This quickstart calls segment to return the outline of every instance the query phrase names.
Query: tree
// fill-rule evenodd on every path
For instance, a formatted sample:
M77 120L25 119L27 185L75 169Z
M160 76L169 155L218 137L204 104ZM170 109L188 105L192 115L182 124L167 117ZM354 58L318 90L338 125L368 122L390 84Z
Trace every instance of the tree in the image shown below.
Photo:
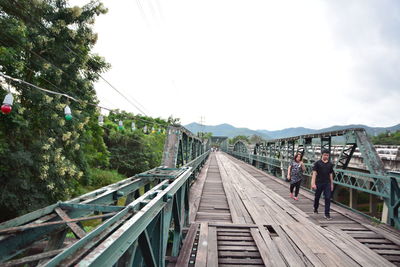
M110 152L110 167L127 176L131 176L138 173L142 172L160 165L165 137L164 132L169 123L159 118L154 119L149 117L134 115L130 113L118 111L112 112L105 119L105 132L104 139ZM123 129L119 128L118 125L120 119L123 123ZM136 129L132 131L131 126L132 121L135 123ZM145 125L148 129L147 133L144 132Z
M265 141L262 137L254 134L254 135L251 136L249 140L251 144L252 143L254 144L256 143L260 143L264 141Z
M237 135L239 136L236 136L232 138L229 139L229 144L234 144L239 140L245 141L246 143L250 143L249 137L247 136L241 135Z
M198 136L204 140L210 139L213 135L213 133L209 132L200 132L199 131Z
M397 132L390 132L382 133L377 136L373 136L371 139L371 140L373 144L382 145L400 145L400 131L395 131Z
M90 53L98 38L91 28L95 17L107 11L100 2L93 1L82 7L69 7L66 0L33 1L29 0L6 0L0 2L0 64L4 73L36 85L73 96L85 102L77 103L63 97L51 95L15 82L11 83L14 92L15 102L11 115L0 115L0 174L1 186L0 220L5 220L49 204L61 199L66 199L75 194L79 185L91 183L87 163L99 162L99 165L107 165L107 150L101 137L102 131L97 124L97 111L95 107L84 103L98 103L93 84L109 66L100 56ZM73 118L70 122L64 119L64 109L67 104L72 108ZM0 89L0 98L4 99L5 91Z

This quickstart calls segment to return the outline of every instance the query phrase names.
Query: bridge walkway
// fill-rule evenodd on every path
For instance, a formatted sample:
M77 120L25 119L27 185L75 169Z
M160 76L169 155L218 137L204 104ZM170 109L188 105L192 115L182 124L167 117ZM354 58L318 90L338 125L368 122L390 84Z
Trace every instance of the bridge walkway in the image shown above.
M288 198L288 184L281 180L265 173L258 169L221 152L212 153L203 171L191 188L190 199L191 210L190 219L191 223L178 258L169 265L184 266L340 266L400 266L400 233L392 228L382 225L375 226L362 216L334 204L332 206L332 220L328 221L323 218L323 214L312 215L312 203L313 195L307 191L301 190L299 202Z

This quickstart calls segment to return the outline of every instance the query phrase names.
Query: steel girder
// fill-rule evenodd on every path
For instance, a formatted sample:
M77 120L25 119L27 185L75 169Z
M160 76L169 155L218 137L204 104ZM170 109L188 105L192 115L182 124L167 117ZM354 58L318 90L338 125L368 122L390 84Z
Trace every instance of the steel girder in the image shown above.
M162 166L171 167L177 167L182 166L189 162L193 160L205 152L209 150L209 144L198 137L185 128L181 126L169 126L167 138L164 147L163 157L162 162Z
M226 136L212 136L211 139L211 144L215 144L219 145L220 149L225 152L229 151L228 150L228 137Z
M188 132L187 144L183 140L180 145L183 149L182 158L186 164L178 168L174 167L169 168L164 166L150 170L119 182L102 188L65 202L60 202L0 224L0 263L9 264L36 264L48 266L64 266L68 265L93 266L165 266L167 256L178 256L183 237L183 229L189 224L189 187L209 155L209 151L199 145L194 145L198 141ZM102 220L100 224L91 232L84 232L81 222L95 219ZM77 241L71 245L63 248L66 235L69 230L76 236ZM46 248L44 252L32 255L31 249L42 243L46 243ZM168 242L172 242L170 253L167 253ZM145 188L145 192L141 196L140 188Z
M248 148L244 142L240 140L239 140L235 142L233 146L233 151L235 152L244 153L242 154L247 154L249 153L249 149ZM243 160L249 163L250 162L248 158L244 157L245 158L240 158Z
M266 141L257 148L257 154L238 149L230 150L228 153L247 162L251 162L255 161L266 165L266 170L276 176L275 170L280 169L284 175L292 158L294 150L303 154L306 168L305 175L311 175L313 164L318 158L317 150L328 149L330 152L332 148L332 137L339 136L344 136L345 142L342 147L338 158L334 163L335 167L334 182L335 184L365 192L383 198L388 207L389 224L400 229L399 207L400 205L400 178L387 173L384 169L383 164L372 144L369 140L364 129L356 128L322 133L299 136ZM367 172L363 171L356 171L347 169L357 147L359 148L363 161L367 168Z

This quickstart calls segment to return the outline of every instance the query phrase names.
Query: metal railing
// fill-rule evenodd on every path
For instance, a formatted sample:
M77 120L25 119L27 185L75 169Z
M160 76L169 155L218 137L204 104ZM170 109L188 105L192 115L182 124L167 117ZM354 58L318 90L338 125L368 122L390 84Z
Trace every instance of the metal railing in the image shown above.
M175 166L161 166L99 189L68 201L60 202L0 224L0 264L8 266L30 264L44 266L67 266L71 265L88 266L165 266L167 256L174 257L178 256L184 234L183 230L189 224L189 187L209 156L209 150L197 139L187 131L174 127L175 131L170 133L180 138L175 138L178 143L168 142L169 148L175 148L174 152L168 154L175 162ZM85 232L82 222L98 220L98 224L95 229L89 232ZM70 232L75 236L76 240L73 244L65 246L66 235ZM45 251L38 253L32 253L39 245L45 243Z
M400 199L400 191L399 186L400 182L400 178L398 177L387 175L378 175L361 172L335 168L334 171L334 184L340 185L345 187L354 189L378 196L383 198L389 203L388 208L389 224L399 229L400 229L400 219L399 215ZM290 161L286 160L240 152L232 151L228 151L228 153L237 158L249 163L255 161L266 165L267 168L277 168L284 172L288 168ZM305 163L306 170L303 174L311 176L312 172L313 164L309 163Z

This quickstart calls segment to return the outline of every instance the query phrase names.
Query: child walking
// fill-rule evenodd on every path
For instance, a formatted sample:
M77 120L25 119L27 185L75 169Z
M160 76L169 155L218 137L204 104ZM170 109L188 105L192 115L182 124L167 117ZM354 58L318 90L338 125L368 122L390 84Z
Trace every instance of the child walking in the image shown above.
M287 178L290 182L290 197L295 199L293 200L298 200L298 195L303 177L303 171L305 171L305 167L303 162L302 161L302 154L298 152L295 156L293 161L289 165ZM293 191L295 191L294 195L293 196Z

